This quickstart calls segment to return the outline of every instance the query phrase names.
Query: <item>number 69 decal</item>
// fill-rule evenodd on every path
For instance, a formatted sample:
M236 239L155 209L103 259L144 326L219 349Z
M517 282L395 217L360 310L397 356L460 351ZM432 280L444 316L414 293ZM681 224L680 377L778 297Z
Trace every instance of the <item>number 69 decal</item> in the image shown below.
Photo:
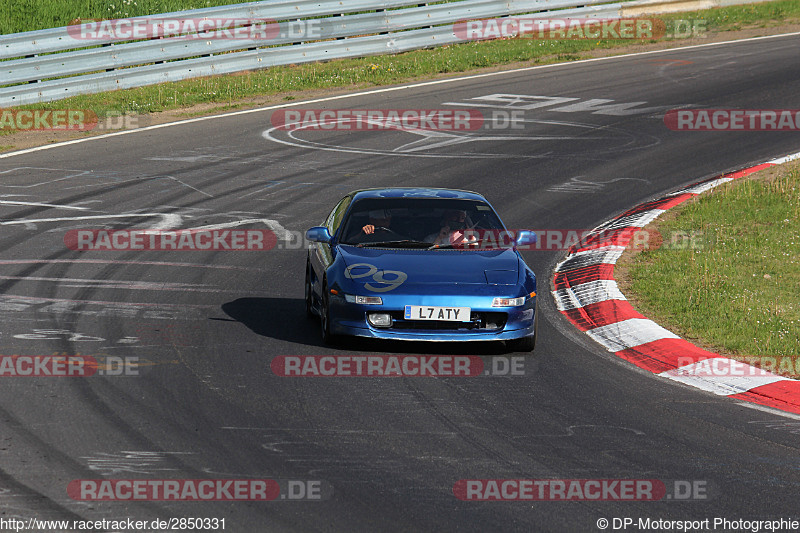
M369 283L364 284L366 288L374 292L388 292L398 287L407 279L407 275L401 271L383 270L379 271L377 267L373 265L365 263L359 263L348 266L345 270L344 275L350 279L356 279L371 276L376 283L388 285L386 286L376 286ZM366 268L367 272L354 274L352 271L358 268ZM386 279L384 275L393 275L394 279Z

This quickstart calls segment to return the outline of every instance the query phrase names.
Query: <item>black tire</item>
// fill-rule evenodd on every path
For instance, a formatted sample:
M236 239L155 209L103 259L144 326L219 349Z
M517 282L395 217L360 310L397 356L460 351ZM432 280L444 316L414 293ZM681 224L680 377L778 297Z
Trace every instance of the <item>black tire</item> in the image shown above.
M535 348L538 335L538 320L539 314L537 307L534 322L534 335L506 341L508 348L516 352L533 352Z
M313 308L313 288L311 284L311 266L309 262L307 262L305 280L305 310L307 318L314 318L316 315Z
M536 335L534 335L506 341L508 348L515 352L531 352L534 350L536 342Z
M330 327L329 291L328 290L327 282L325 280L323 284L322 294L319 311L322 340L324 344L329 345L335 344L336 338L331 332Z

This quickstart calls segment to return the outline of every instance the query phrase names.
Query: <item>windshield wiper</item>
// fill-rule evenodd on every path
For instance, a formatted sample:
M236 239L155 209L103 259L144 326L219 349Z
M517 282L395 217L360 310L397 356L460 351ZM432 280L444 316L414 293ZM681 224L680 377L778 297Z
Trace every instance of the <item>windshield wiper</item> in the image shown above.
M451 244L453 243L443 244L434 244L428 248L428 250L443 249L453 249L457 247L460 249L475 250L482 250L479 240L474 242L466 242Z
M429 242L410 240L394 240L392 241L386 241L363 243L356 245L358 247L404 247L427 248L432 244Z

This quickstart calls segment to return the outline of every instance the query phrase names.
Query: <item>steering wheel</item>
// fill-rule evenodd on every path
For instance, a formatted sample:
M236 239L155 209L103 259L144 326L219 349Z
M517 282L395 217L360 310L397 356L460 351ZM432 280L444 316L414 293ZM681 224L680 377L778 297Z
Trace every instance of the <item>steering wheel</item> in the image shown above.
M383 226L375 226L375 231L370 234L365 234L361 233L356 241L360 243L365 243L386 241L401 240L406 239L402 235L391 229Z

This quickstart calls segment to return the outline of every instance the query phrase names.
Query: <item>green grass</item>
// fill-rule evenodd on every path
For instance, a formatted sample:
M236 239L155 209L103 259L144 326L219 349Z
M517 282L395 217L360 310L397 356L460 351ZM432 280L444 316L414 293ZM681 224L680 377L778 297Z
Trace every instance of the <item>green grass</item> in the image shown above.
M241 0L0 0L0 34L5 34L65 26L76 20L124 18L241 3ZM800 4L795 0L783 0L775 2L728 7L723 9L664 16L665 19L690 18L699 13L708 21L710 29L726 26L733 27L744 25L760 24L771 20L778 21L793 17L800 16Z
M588 51L641 43L628 40L536 40L522 38L468 43L387 56L341 60L322 63L284 66L237 74L196 79L133 89L73 97L59 101L20 107L32 109L68 108L73 109L92 109L101 119L121 114L144 114L183 108L201 104L214 104L214 112L246 104L248 98L274 97L278 100L292 100L300 90L351 89L400 83L441 74L458 73L486 67L522 62L531 66L582 59ZM67 2L63 0L0 0L0 25L15 21L14 30L33 29L40 20L60 25L77 16L87 18L101 15L112 3L87 0ZM710 31L724 30L743 24L767 25L800 17L800 3L795 0L782 0L766 3L660 16L670 25L676 20L696 19L705 21L705 28ZM219 0L135 0L136 4L124 2L114 2L114 10L123 5L137 9L131 15L230 3ZM0 136L15 132L0 128Z
M677 216L656 226L663 236L675 231L702 231L716 235L715 241L704 248L676 250L665 247L636 254L622 265L628 272L629 294L644 314L684 337L703 340L711 347L736 356L786 356L794 360L794 376L800 369L800 279L800 163L795 162L773 169L770 179L743 179L714 190L678 208Z
M73 109L92 109L101 117L118 114L144 114L210 103L232 106L247 98L269 96L277 96L284 100L292 99L291 93L309 90L381 86L444 73L457 73L474 69L523 61L532 64L543 64L580 59L582 52L624 44L624 41L536 41L528 39L502 40L470 43L410 52L392 56L377 56L368 58L335 60L330 62L283 66L231 75L200 78L178 82L110 92L93 95L81 95L58 101L18 107L30 109L51 109L55 107Z
M43 29L69 25L74 19L109 19L130 17L231 4L241 3L240 0L0 0L0 34L4 34Z
M129 18L134 17L243 3L243 0L0 0L0 34L5 34L65 26L77 20Z
M795 0L783 0L785 1L770 2L732 6L721 9L707 10L670 16L684 19L701 18L707 21L709 30L734 30L749 26L758 26L765 27L773 23L780 22L790 19L800 17L800 3Z

